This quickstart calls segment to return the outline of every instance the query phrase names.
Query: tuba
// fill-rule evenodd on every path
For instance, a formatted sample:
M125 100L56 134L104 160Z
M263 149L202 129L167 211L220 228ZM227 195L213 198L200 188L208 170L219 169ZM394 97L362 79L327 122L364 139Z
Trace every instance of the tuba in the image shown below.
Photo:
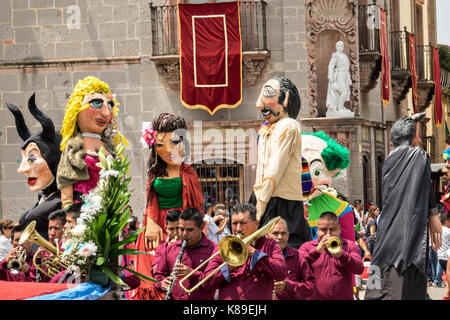
M330 253L334 255L337 254L342 251L342 242L339 237L331 237L327 240L326 245L327 249Z
M179 282L181 288L188 293L192 292L200 286L227 264L231 266L236 267L243 265L247 261L248 255L248 251L246 245L255 241L259 238L270 232L277 224L281 217L275 217L264 226L256 231L245 239L241 240L240 237L233 235L225 235L220 241L218 247L218 251L201 264L182 279ZM198 283L190 289L188 289L183 286L183 282L186 280L218 254L220 255L224 262Z
M29 241L36 244L40 247L34 255L33 259L33 263L36 268L41 272L47 276L51 278L64 269L68 269L68 265L62 261L62 257L57 244L56 247L42 237L35 229L36 221L32 221L26 228L23 232L19 240L19 244L22 245L25 241ZM42 252L46 252L50 254L49 258L47 262L47 266L46 270L40 267L36 262L37 256Z
M26 256L26 250L21 246L20 245L16 252L16 258L13 259L8 262L7 267L10 273L16 275L20 273L22 269L24 260L25 260Z

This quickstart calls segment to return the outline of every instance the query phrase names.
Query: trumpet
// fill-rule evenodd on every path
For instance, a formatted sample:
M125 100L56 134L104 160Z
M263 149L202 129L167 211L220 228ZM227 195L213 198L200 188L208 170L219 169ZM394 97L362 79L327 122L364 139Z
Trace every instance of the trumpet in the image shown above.
M339 237L331 237L327 240L326 245L326 247L329 252L334 255L339 254L342 250L342 242Z
M21 246L19 246L16 252L16 258L12 259L8 262L7 267L10 272L11 273L15 275L19 274L21 272L23 265L23 263L26 257L26 249Z
M40 247L35 253L33 257L33 263L36 268L41 272L47 276L51 278L53 277L63 269L68 269L68 265L62 261L62 257L59 250L58 244L56 244L56 247L42 237L35 229L36 221L32 221L25 229L22 234L19 240L19 245L22 245L25 241L29 241L36 244ZM42 252L46 252L50 254L50 256L47 262L47 270L45 270L39 266L36 262L37 256Z
M185 292L190 293L197 289L200 286L227 264L233 267L238 267L242 265L247 261L248 255L248 251L246 245L255 241L259 238L270 232L277 224L281 217L275 217L264 226L242 240L241 240L239 236L231 235L227 235L222 238L219 243L217 252L211 256L182 279L180 280L179 285ZM183 286L183 282L186 280L218 254L223 259L224 263L211 272L211 273L190 289L188 289Z

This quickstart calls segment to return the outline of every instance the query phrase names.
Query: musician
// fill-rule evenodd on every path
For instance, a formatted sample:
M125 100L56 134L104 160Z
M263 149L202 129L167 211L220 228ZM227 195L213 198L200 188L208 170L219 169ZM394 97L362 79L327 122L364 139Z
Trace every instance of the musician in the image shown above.
M19 249L18 240L25 228L25 227L21 225L16 225L12 230L12 235L13 243L17 242L17 246L14 246L14 249L9 253L7 257L0 262L0 280L7 281L11 281L28 282L35 281L35 274L36 276L35 268L32 261L33 257L32 247L32 243L26 240L22 245L26 253L26 257L24 261L22 261L22 267L21 271L17 274L13 274L8 267L8 263L13 259L17 258L18 251Z
M84 202L81 202L83 201L72 204L66 211L66 221L64 225L64 227L63 242L68 239L70 238L70 229L71 231L73 227L75 227L77 220L80 216L81 212L81 208Z
M66 211L63 209L59 209L49 214L48 219L49 220L48 227L48 235L49 239L48 242L54 246L61 252L63 251L62 246L62 241L64 233L64 227L66 223ZM45 270L46 270L49 259L55 256L47 251L41 251L36 260L39 266ZM51 282L51 277L41 273L37 268L33 268L32 272L36 272L35 278L37 278L37 282Z
M352 274L361 274L364 268L359 249L354 241L350 241L340 238L341 231L338 219L334 212L323 212L318 219L318 238L302 245L299 250L300 256L302 256L310 266L316 279L316 288L308 300L353 300ZM336 253L330 253L327 249L327 242L330 237L338 237L342 243L342 250Z
M166 225L167 237L165 242L160 244L155 251L155 258L152 264L152 270L155 269L161 255L161 252L164 251L167 246L171 243L176 241L180 239L179 228L179 218L181 211L175 209L168 211L166 218Z
M155 288L165 294L171 283L172 279L171 275L173 271L177 278L171 295L171 299L178 300L209 300L213 298L214 292L210 292L200 288L188 295L179 285L179 280L188 274L214 253L217 249L217 245L206 237L203 232L204 223L203 220L203 214L197 208L188 208L182 211L179 220L179 228L181 239L169 244L162 252L153 277L160 282L155 284ZM186 288L190 288L197 284L199 280L203 270L200 269L187 280L183 283ZM185 251L180 263L176 265L175 264L181 250L182 240L187 240Z
M245 263L238 267L234 267L226 265L207 280L202 286L206 290L212 292L219 288L218 300L271 300L274 287L274 281L281 281L286 279L287 274L286 269L286 265L281 248L273 239L262 236L252 244L247 244L248 257ZM257 231L259 222L256 218L256 209L254 205L247 203L242 203L232 207L231 217L232 233L239 236L243 239ZM218 254L209 262L203 275L205 277L223 263L222 258Z
M278 243L283 253L284 258L286 262L287 274L286 279L274 282L274 291L275 295L274 300L302 300L312 294L316 285L315 279L309 264L300 256L298 251L288 245L289 234L286 221L287 220L281 219L268 235Z

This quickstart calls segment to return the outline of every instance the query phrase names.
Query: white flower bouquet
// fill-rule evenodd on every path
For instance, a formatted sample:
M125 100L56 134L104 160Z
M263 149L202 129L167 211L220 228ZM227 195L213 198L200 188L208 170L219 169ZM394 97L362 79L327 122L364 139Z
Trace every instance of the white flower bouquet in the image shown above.
M63 245L63 261L74 267L78 268L82 274L89 274L94 269L100 270L118 285L125 286L124 282L113 270L117 268L127 270L139 278L154 281L155 280L125 267L118 265L117 261L119 256L125 255L148 254L144 252L139 252L134 249L125 248L125 246L135 241L144 228L132 234L120 239L122 232L126 226L130 217L130 208L128 204L132 191L128 191L128 185L132 178L126 176L130 162L126 159L121 157L125 147L120 144L116 149L116 158L110 155L106 156L103 147L99 152L100 162L96 165L101 168L100 175L100 180L95 189L83 196L84 203L81 208L80 216L77 220L76 224L69 233L69 237Z

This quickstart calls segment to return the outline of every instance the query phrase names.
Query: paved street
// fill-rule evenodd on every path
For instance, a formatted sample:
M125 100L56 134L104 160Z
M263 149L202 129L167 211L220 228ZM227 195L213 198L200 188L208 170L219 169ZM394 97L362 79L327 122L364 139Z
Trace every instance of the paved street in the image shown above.
M445 288L439 288L432 286L427 288L429 289L427 290L429 295L432 300L442 300L442 296L443 297L445 292ZM364 298L365 290L361 290L360 293L360 299L363 300Z

